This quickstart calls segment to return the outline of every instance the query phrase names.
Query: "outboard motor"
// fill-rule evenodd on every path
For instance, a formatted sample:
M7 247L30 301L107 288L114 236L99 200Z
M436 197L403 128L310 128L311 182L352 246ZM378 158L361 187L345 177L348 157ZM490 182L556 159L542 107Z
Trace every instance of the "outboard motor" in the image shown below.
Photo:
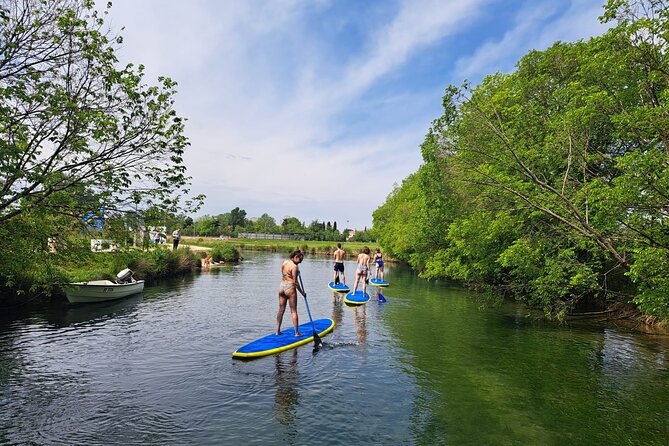
M126 268L118 273L117 276L116 283L120 284L131 283L136 281L133 277L133 273L130 269Z

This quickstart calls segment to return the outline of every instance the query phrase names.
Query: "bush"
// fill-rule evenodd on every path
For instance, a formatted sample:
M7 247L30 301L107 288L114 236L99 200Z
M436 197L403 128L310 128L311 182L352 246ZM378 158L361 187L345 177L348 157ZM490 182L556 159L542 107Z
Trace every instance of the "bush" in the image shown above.
M234 246L227 244L216 244L211 251L212 260L215 262L238 262L241 256L239 251Z

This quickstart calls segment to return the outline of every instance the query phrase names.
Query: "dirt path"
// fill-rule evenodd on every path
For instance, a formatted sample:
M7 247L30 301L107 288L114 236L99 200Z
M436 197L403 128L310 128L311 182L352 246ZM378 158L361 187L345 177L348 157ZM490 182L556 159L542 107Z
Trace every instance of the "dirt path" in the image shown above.
M183 247L187 247L193 251L207 251L211 250L211 248L193 245L187 244L181 244L178 246Z

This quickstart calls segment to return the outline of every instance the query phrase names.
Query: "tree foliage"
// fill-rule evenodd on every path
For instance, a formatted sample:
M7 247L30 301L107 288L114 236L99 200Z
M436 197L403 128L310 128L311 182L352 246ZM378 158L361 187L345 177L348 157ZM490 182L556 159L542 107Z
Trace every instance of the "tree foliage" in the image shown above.
M662 1L610 0L601 19L618 23L604 35L575 43L556 43L545 51L532 51L520 60L514 73L488 75L479 86L448 87L444 99L444 114L434 121L421 149L425 164L402 184L374 214L375 229L384 248L411 263L427 277L440 277L496 285L555 314L569 310L583 296L604 298L612 296L612 288L624 289L625 284L611 282L624 274L637 288L635 300L644 312L669 317L669 270L651 266L666 264L669 257L669 173L669 111L667 107L669 74L667 9Z
M110 39L102 18L89 0L19 1L4 1L0 7L0 224L4 224L21 214L42 207L53 213L66 213L78 216L104 206L109 210L123 210L140 204L147 208L157 207L174 212L184 205L191 209L202 197L182 203L180 199L188 193L189 178L185 174L183 155L188 143L183 133L185 120L178 116L173 108L176 83L169 78L159 77L157 85L146 85L142 65L117 68L116 48L121 42L120 37Z
M161 76L153 86L145 81L143 65L119 67L116 52L123 40L105 28L104 15L97 12L92 0L5 0L0 3L0 234L5 242L0 268L1 285L20 291L37 283L46 284L60 280L55 268L85 250L90 251L90 237L118 239L120 247L126 245L129 226L137 227L159 217L162 222L179 211L195 211L204 197L189 198L189 180L182 159L189 142L184 135L184 121L173 108L177 83ZM105 215L105 227L88 234L81 217L96 212Z

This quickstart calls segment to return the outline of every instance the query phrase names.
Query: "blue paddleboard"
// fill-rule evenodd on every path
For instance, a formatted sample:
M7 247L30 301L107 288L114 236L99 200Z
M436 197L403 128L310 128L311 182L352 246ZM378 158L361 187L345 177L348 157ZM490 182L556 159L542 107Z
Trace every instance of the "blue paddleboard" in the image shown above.
M344 303L355 305L360 305L365 304L369 301L370 297L368 293L363 294L363 290L359 290L354 293L351 292L347 294L344 299Z
M335 283L331 281L330 283L329 281L328 287L333 291L340 293L346 293L350 291L350 287L349 286L342 283L336 284L335 286Z
M271 334L254 341L239 348L232 353L232 358L243 359L247 359L260 357L278 353L287 350L295 348L308 343L313 342L313 328L311 322L299 325L298 330L304 336L296 337L294 327L282 329L282 335ZM315 330L320 338L332 331L335 325L333 319L320 319L314 321Z
M389 282L385 281L386 280L376 279L372 278L371 280L370 278L370 283L375 286L380 287L385 287L389 286Z

